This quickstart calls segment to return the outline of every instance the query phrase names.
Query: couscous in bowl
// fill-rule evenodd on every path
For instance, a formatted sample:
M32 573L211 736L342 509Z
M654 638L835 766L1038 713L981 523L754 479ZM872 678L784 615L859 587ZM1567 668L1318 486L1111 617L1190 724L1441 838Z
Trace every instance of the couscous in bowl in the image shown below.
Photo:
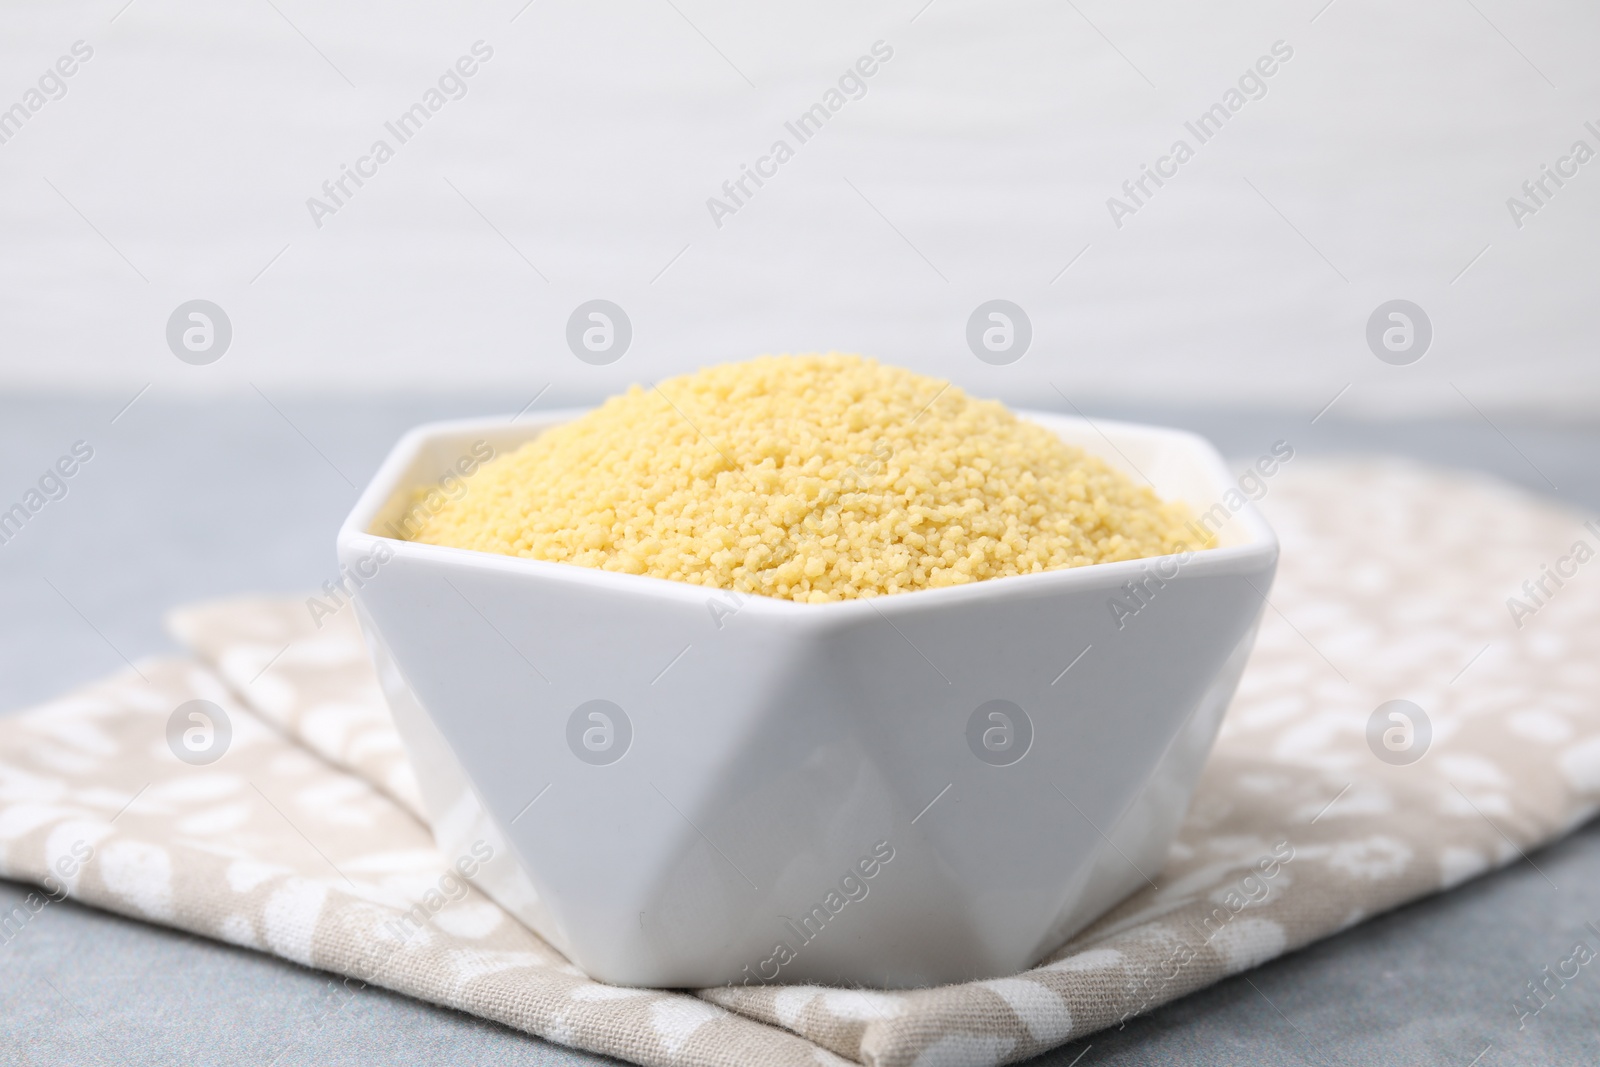
M742 982L803 982L912 987L1014 973L1045 954L1159 870L1251 646L1277 559L1276 538L1250 505L1217 507L1234 486L1220 458L1205 441L1181 431L1022 412L1019 417L1130 476L1148 477L1160 498L1227 521L1200 524L1212 547L815 604L603 568L414 541L404 535L419 500L449 498L500 457L584 413L559 413L437 424L414 429L395 448L338 534L346 573L362 576L357 606L442 851L453 858L481 839L495 850L477 884L592 976L619 985L693 987Z

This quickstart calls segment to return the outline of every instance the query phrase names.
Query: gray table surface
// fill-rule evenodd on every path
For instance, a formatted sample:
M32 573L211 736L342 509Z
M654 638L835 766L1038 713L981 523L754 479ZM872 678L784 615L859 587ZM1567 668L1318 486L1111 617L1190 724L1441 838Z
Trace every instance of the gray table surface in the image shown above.
M527 397L481 395L266 399L253 395L200 401L146 394L124 411L128 396L0 395L0 508L10 506L55 458L82 438L96 450L64 499L49 504L0 553L0 713L15 711L120 668L126 658L177 651L158 623L165 608L185 601L250 592L301 592L334 574L332 532L399 432L424 419L515 410ZM1600 922L1600 826L1592 824L1533 857L1548 880L1524 863L1389 914L1034 1062L1055 1065L1214 1063L1218 1064L1600 1063L1600 975L1587 968L1521 1033L1510 1003L1527 982L1568 954L1586 919ZM611 1062L374 988L361 994L323 1026L312 1026L333 989L329 976L285 961L67 904L49 907L0 953L0 1063L587 1064ZM1254 455L1284 437L1304 456L1385 452L1481 470L1600 512L1600 426L1516 421L1361 423L1296 411L1101 411L1104 415L1184 425L1210 436L1228 454ZM23 887L0 881L0 908L20 900Z

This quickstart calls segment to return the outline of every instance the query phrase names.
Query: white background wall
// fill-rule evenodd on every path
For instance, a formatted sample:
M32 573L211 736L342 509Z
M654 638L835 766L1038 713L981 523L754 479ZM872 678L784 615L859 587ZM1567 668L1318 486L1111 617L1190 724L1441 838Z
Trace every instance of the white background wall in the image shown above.
M304 0L13 2L0 15L0 108L11 105L80 38L95 55L0 151L0 386L138 390L504 388L509 396L593 394L754 352L835 347L865 351L991 394L1166 403L1261 403L1318 409L1348 383L1341 412L1471 414L1470 408L1593 414L1600 402L1596 349L1600 159L1590 163L1519 230L1505 206L1518 187L1600 123L1600 8L1574 0L1521 5L1504 0L1068 3L735 4L722 0L312 4ZM880 38L895 57L748 205L718 230L704 202ZM1280 39L1295 55L1192 162L1118 230L1104 203ZM337 215L315 228L305 203L480 38L495 56ZM576 304L597 296L622 304L635 323L633 348L612 367L589 367L566 351L563 327ZM1368 313L1395 296L1422 304L1437 333L1427 357L1408 368L1380 364L1363 341ZM1033 349L1011 367L980 364L963 340L968 313L992 296L1020 303L1035 323ZM179 363L163 340L168 313L193 296L215 300L233 320L233 347L210 367Z

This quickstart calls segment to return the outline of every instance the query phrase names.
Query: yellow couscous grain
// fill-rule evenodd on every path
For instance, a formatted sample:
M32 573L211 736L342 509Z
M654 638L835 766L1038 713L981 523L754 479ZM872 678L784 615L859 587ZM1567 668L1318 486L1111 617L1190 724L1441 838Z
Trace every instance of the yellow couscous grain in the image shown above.
M413 540L643 575L812 603L881 595L1180 551L1188 512L1040 426L1019 419L998 402L975 400L948 383L853 355L770 356L709 368L610 398L602 406L484 464L462 495L430 514Z

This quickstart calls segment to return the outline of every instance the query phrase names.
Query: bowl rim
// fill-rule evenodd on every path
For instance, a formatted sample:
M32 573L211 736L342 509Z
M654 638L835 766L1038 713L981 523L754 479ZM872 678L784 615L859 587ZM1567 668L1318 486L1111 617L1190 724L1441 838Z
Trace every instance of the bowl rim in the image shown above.
M740 613L783 616L789 620L840 621L852 615L899 615L994 598L1032 598L1118 585L1139 577L1158 562L1177 558L1172 554L993 578L961 585L815 604L655 577L453 547L425 544L370 532L370 526L395 494L420 453L435 440L477 432L540 431L590 412L594 407L571 407L526 415L477 417L429 422L411 428L396 442L340 526L336 541L341 563L352 562L387 544L392 557L489 575L514 575L599 591L700 604L736 597ZM1214 446L1200 435L1170 427L1015 408L1013 414L1051 429L1051 423L1093 430L1115 448L1105 430L1149 437L1192 454L1211 479L1217 501L1237 483ZM1232 517L1247 535L1242 543L1195 552L1181 566L1181 574L1213 577L1258 573L1274 565L1279 551L1276 534L1247 497ZM1132 463L1086 449L1121 469Z

